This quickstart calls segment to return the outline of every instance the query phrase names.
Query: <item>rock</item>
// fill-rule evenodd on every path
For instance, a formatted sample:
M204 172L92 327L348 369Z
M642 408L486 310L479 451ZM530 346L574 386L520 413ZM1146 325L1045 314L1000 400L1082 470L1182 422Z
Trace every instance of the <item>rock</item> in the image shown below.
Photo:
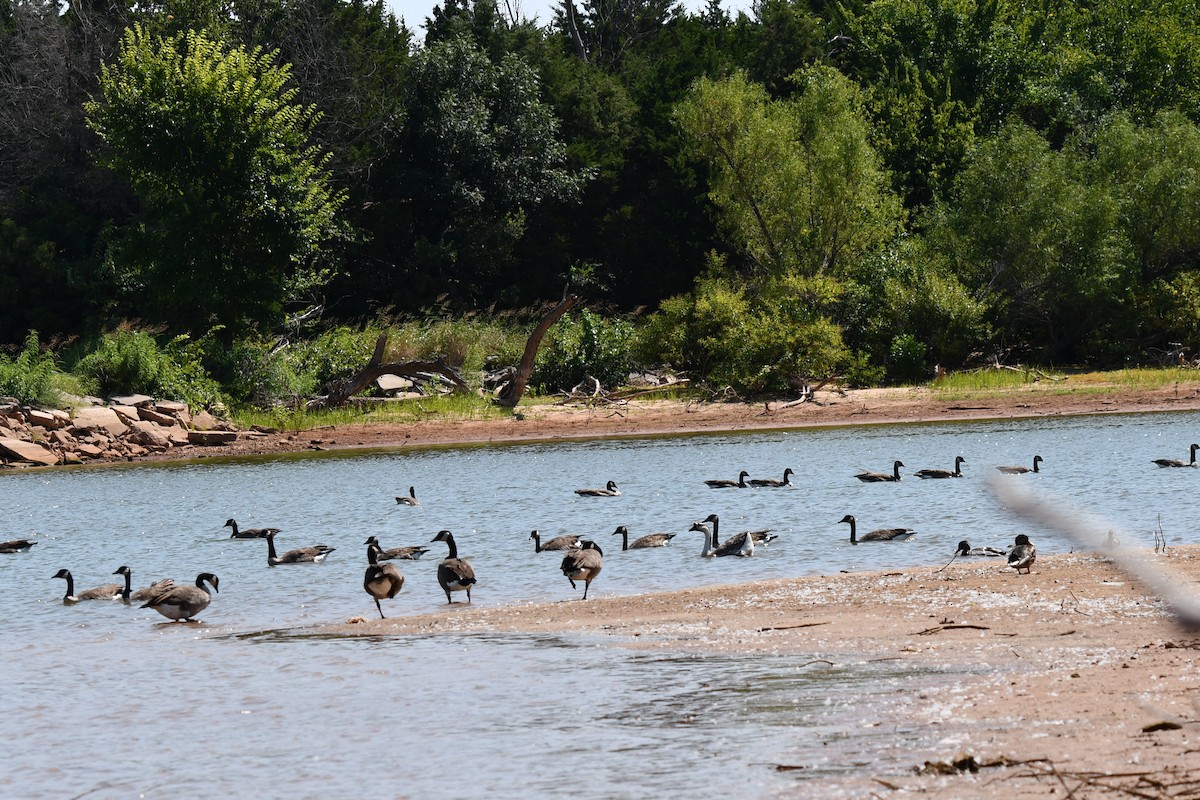
M188 411L188 407L186 403L176 401L160 400L155 403L154 407L158 412L178 417L180 414Z
M132 423L133 430L126 440L151 449L163 450L171 447L171 442L165 429L150 421L139 420Z
M63 453L62 462L66 464L78 464L82 463L82 459L80 455L75 452L68 451Z
M176 417L167 413L163 413L145 406L139 406L137 409L139 418L142 420L152 422L162 426L169 427L174 426L178 421Z
M103 430L114 436L121 436L129 431L129 427L124 424L113 409L106 407L88 407L75 410L73 430L85 431L94 431Z
M204 431L213 429L216 425L216 420L212 415L204 411L200 411L192 416L191 424L198 430Z
M105 452L100 448L91 444L82 443L77 445L75 449L79 454L89 458L100 458Z
M128 425L140 419L137 407L124 405L114 405L110 407L121 419L124 423Z
M115 396L110 398L110 402L116 406L124 406L135 407L148 406L154 403L154 398L141 394L135 394L127 396Z
M75 447L76 441L68 432L61 430L54 430L49 435L49 439L55 444L68 447Z
M166 433L172 445L178 446L191 444L188 432L177 426L167 429Z
M0 437L0 450L19 460L46 465L53 465L59 463L60 457L48 448L40 444L7 437Z
M214 445L228 444L234 441L238 438L238 433L234 431L206 430L195 430L188 432L187 436L190 443L207 446Z
M69 419L64 415L60 417L51 412L38 409L31 409L26 414L27 421L31 424L49 430L53 430L62 427L69 423Z
M125 443L126 452L129 457L136 457L146 455L149 451L137 444L130 442Z

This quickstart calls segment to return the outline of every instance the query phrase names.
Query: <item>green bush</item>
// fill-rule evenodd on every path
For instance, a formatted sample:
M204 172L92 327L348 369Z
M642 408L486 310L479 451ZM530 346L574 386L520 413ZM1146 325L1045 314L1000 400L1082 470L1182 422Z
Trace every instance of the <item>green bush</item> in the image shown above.
M204 367L205 341L193 341L186 335L177 336L162 348L150 333L122 328L102 336L96 349L86 355L76 363L74 370L86 381L89 391L104 396L139 393L186 402L189 406L206 408L222 402L220 387Z
M55 406L60 398L53 385L59 371L54 354L49 349L42 351L37 332L32 330L28 334L21 352L13 359L0 353L0 395L16 398L22 404L32 405Z
M633 327L628 321L605 319L587 309L561 318L550 328L541 346L531 383L542 392L571 388L589 375L597 379L602 386L609 388L624 385L633 366Z
M913 383L920 382L925 374L926 345L911 334L901 334L892 340L889 357L890 373L893 379L900 382Z

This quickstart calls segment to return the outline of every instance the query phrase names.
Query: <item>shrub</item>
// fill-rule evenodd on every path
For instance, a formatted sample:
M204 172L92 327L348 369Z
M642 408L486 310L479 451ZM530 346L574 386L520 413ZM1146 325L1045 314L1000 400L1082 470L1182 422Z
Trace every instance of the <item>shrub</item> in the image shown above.
M22 404L56 406L60 397L52 385L59 371L54 354L48 349L43 351L40 346L37 331L30 330L21 351L14 359L0 353L0 395L14 397Z
M911 334L901 334L893 339L890 347L889 360L891 377L896 381L913 383L918 382L924 377L925 367L926 345Z
M75 371L86 380L89 391L105 396L129 393L140 393L182 401L193 407L211 407L222 401L219 384L211 377L204 366L205 340L193 341L186 335L177 336L162 348L150 333L121 328L103 336L96 349L82 358L75 366Z
M550 329L541 346L531 383L542 391L569 389L589 375L597 379L605 387L613 387L625 384L634 362L632 354L633 326L625 320L608 320L584 308L579 314L561 317Z

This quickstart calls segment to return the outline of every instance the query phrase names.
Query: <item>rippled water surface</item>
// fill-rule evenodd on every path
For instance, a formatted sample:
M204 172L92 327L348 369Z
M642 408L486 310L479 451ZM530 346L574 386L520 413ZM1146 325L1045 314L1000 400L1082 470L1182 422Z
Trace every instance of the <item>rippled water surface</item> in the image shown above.
M874 701L905 686L907 677L876 664L801 667L796 658L676 657L621 650L584 637L478 636L350 640L310 635L304 628L377 613L361 586L366 536L376 534L386 547L423 543L433 548L423 562L398 562L408 579L402 594L384 605L387 614L451 613L433 575L446 547L428 542L439 529L451 529L478 571L475 605L576 600L552 553L534 554L529 532L587 534L605 549L605 569L591 589L598 596L821 573L945 562L960 539L1004 547L1016 532L1029 532L1041 552L1064 552L1070 545L1009 518L983 491L981 477L996 464L1025 464L1041 453L1044 472L1015 478L1110 516L1130 543L1160 522L1172 543L1194 543L1200 470L1158 470L1150 459L1183 456L1199 436L1196 414L1158 414L933 425L888 426L281 458L0 474L7 538L38 538L33 552L0 557L0 645L4 653L6 691L0 717L9 744L0 795L13 797L338 796L369 792L387 797L527 797L583 790L593 797L631 797L703 786L703 795L768 796L855 765L854 751L878 732L869 726ZM218 573L222 588L199 625L169 625L153 612L106 602L63 607L59 567L73 570L77 591L114 580L111 571L130 564L136 586L164 576L190 581L200 570ZM750 559L701 559L702 537L686 528L709 513L719 513L724 533L769 526L782 538ZM280 550L323 542L338 548L325 565L267 568L264 541L232 541L221 524L232 515L244 526L278 526ZM955 454L966 457L966 479L862 485L851 476L860 469L952 467ZM792 489L709 490L702 480L747 470L755 477L778 477L788 465L797 471ZM854 513L862 530L903 525L920 531L910 543L850 546L841 516ZM612 531L623 523L635 537L655 530L680 533L671 547L622 553ZM571 490L613 479L624 493L618 498L578 498ZM392 498L414 484L422 505L399 509ZM775 764L805 767L778 773Z

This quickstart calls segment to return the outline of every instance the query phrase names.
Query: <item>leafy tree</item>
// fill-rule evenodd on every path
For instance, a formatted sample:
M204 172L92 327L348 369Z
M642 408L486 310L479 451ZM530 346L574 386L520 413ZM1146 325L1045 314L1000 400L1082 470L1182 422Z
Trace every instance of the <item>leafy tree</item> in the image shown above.
M88 120L107 145L101 161L129 180L141 203L137 218L113 243L108 258L146 316L187 332L224 324L228 335L277 322L286 301L303 295L328 279L325 250L340 234L336 215L344 195L331 189L323 155L307 143L316 118L313 108L294 105L295 89L287 89L290 71L261 49L229 48L202 31L167 37L153 36L137 25L127 32L115 62L101 69L103 100L87 103Z

